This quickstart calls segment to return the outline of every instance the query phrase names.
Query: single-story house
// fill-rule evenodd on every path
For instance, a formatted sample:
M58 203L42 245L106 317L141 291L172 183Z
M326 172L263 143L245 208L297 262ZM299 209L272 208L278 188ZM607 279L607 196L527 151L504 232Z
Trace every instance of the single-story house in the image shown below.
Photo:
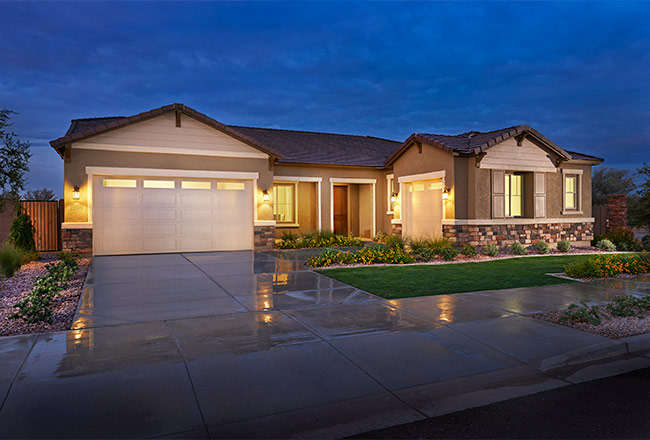
M493 131L445 135L415 133L403 142L373 137L225 125L183 104L173 104L132 116L82 119L73 120L65 136L50 142L64 161L65 221L62 226L64 249L90 251L98 255L253 249L270 249L283 231L300 232L325 229L372 238L377 232L416 236L445 236L459 243L507 245L515 241L531 244L541 239L551 243L564 239L583 244L592 239L591 194L591 167L601 163L603 159L563 149L526 124Z

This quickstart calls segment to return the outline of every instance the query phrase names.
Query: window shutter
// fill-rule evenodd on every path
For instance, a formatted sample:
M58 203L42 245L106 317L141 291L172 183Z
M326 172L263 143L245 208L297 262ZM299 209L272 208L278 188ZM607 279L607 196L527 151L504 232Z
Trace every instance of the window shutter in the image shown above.
M534 204L535 210L534 217L539 218L546 217L546 204L545 181L545 173L535 173L534 184Z
M505 218L505 171L501 170L492 170L492 218Z

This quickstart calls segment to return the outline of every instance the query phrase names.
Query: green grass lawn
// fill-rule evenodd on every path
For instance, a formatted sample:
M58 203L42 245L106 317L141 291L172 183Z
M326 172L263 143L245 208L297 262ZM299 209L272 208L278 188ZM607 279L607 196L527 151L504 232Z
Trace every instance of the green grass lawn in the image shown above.
M395 266L376 266L322 270L319 273L388 299L456 293L486 290L538 286L573 282L544 274L563 272L564 265L579 260L589 258L589 255L567 255L563 256L531 257L496 260L484 262L435 265Z

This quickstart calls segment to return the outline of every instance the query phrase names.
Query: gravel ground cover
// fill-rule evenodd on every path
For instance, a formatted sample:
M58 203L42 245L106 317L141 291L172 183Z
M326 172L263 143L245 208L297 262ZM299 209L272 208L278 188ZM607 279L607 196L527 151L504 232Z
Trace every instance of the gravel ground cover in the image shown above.
M15 312L14 304L23 299L26 294L31 291L34 278L46 274L45 264L58 260L55 254L40 254L41 259L22 266L11 279L0 279L0 336L5 336L22 334L50 332L70 329L91 259L92 258L79 258L80 267L68 283L68 288L60 293L53 301L53 312L52 323L28 323L21 319L9 319L10 315Z
M597 306L601 315L601 323L598 325L580 322L576 323L568 321L561 320L563 310L528 315L534 318L549 322L575 328L587 332L613 339L618 339L650 332L650 312L643 314L643 318L635 317L617 317L610 314L605 306Z

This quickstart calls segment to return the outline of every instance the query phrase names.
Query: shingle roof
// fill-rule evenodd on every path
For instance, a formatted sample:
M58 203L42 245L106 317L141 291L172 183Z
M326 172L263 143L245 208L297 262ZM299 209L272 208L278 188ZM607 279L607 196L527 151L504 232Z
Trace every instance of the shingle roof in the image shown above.
M232 126L237 130L283 153L284 157L278 162L287 163L305 163L362 166L382 167L387 157L400 146L400 142L375 137L302 131L250 127Z
M127 118L123 116L114 116L112 117L105 117L89 118L75 119L71 120L71 124L67 131L65 136L84 131L93 128L97 126L106 124Z

